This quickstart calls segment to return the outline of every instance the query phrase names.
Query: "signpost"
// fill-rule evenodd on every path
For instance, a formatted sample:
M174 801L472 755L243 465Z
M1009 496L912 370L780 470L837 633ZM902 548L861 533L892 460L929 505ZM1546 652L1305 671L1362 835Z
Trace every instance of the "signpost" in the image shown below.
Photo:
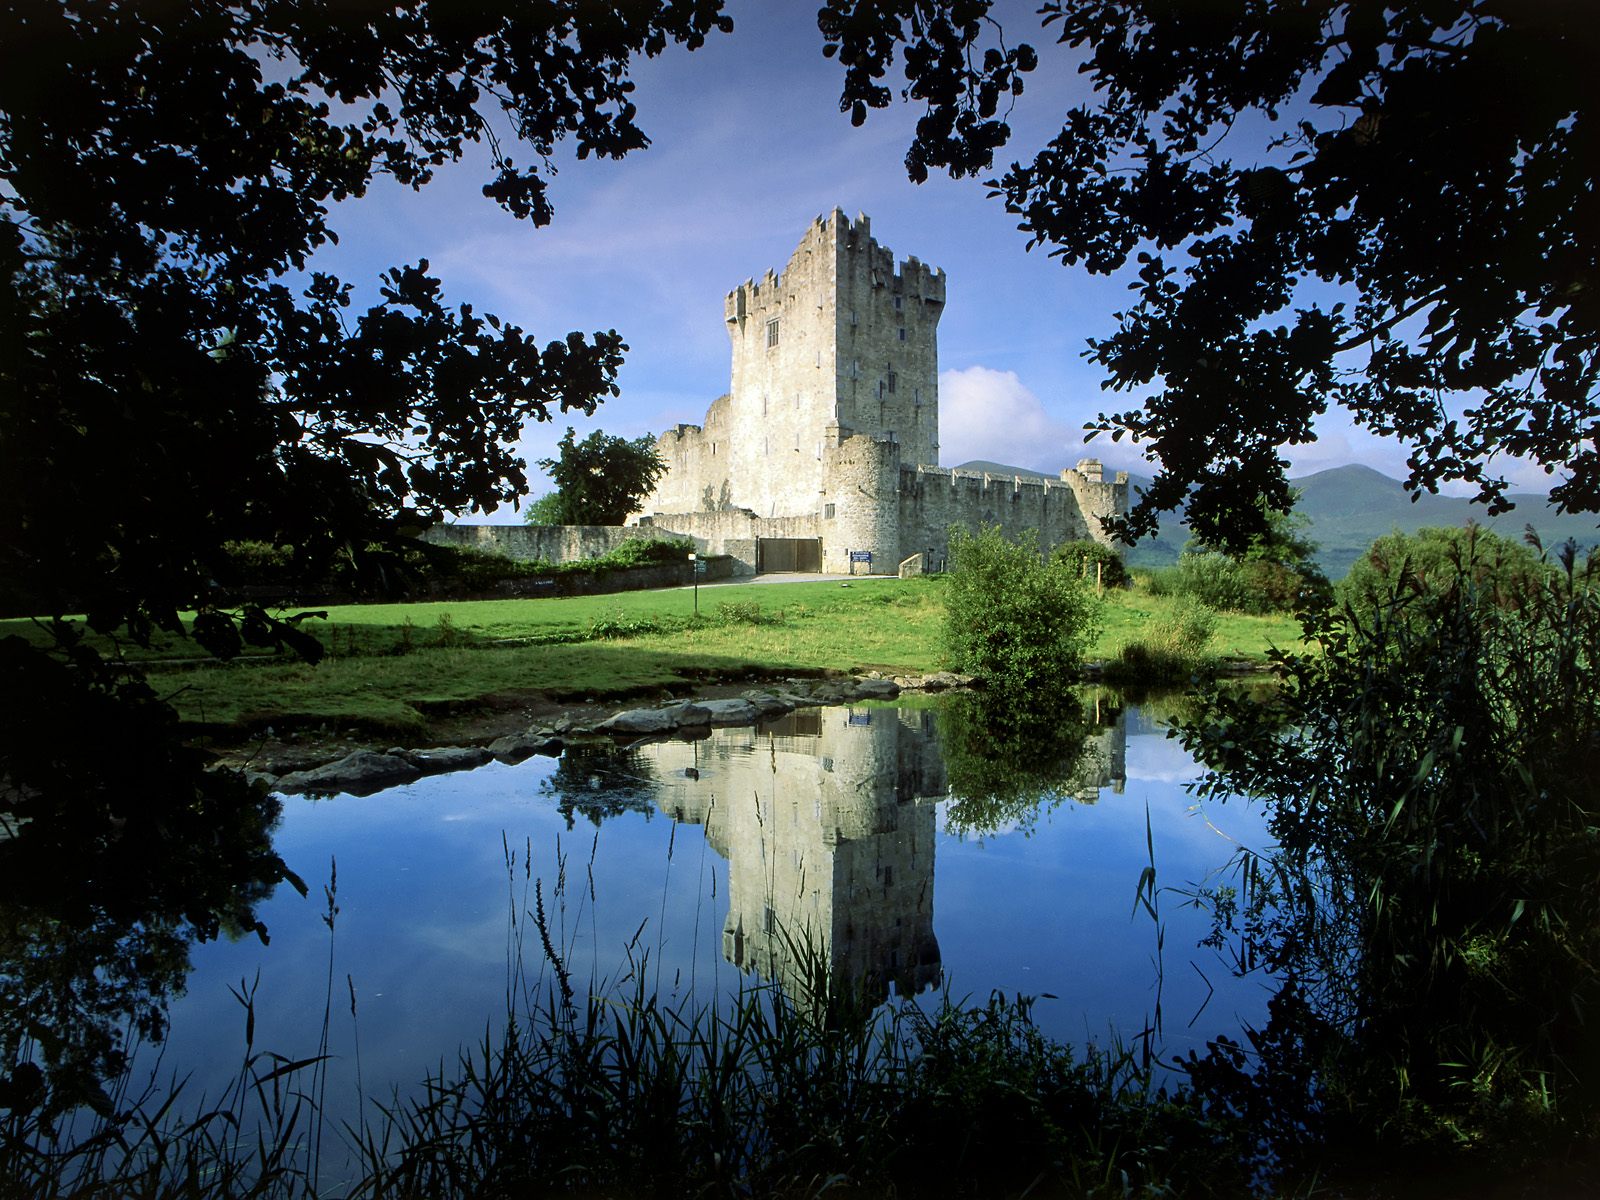
M866 563L870 568L873 558L871 551L857 550L849 550L848 555L851 576L855 576L855 563Z
M694 613L695 618L698 619L698 581L702 567L696 552L690 551L688 555L693 577Z

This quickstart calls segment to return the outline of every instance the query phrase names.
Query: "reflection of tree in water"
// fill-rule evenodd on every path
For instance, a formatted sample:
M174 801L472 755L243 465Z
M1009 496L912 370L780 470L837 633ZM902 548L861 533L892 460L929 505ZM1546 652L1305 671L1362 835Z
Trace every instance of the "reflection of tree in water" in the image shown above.
M1091 709L1070 693L1050 692L1020 693L1008 689L947 693L939 709L938 734L948 776L951 799L946 810L946 826L958 832L982 835L1006 828L1031 829L1038 816L1103 777L1108 764L1101 761L1093 736L1100 728L1114 722L1120 710L1101 703Z
M0 1111L9 1110L7 1137L31 1114L63 1113L83 1103L104 1107L103 1086L126 1065L127 1037L157 1041L164 1035L166 1002L183 988L191 941L254 932L266 939L254 909L282 879L304 887L272 850L271 833L280 813L279 802L235 772L209 772L206 753L179 745L170 728L174 718L143 682L105 671L73 674L56 663L14 653L15 638L0 642L0 723L8 727L0 749Z
M1221 1038L1183 1064L1195 1085L1276 1140L1279 1158L1311 1168L1410 1162L1416 1154L1475 1145L1485 1161L1513 1162L1534 1148L1592 1136L1600 1106L1600 979L1600 775L1594 770L1600 739L1600 594L1593 575L1565 559L1562 572L1526 587L1511 580L1504 593L1478 584L1467 561L1439 592L1398 579L1368 612L1331 612L1315 618L1318 653L1283 656L1281 686L1266 702L1213 693L1204 719L1185 728L1186 743L1209 765L1201 796L1266 800L1275 849L1259 854L1241 850L1233 876L1195 892L1217 918L1213 942L1232 951L1239 972L1264 969L1282 983L1263 1028L1247 1030L1247 1046Z
M539 795L555 798L569 829L574 828L574 814L581 814L597 827L604 819L630 812L641 812L648 818L655 812L656 778L648 761L639 752L605 745L576 745L565 748L554 770L539 786Z

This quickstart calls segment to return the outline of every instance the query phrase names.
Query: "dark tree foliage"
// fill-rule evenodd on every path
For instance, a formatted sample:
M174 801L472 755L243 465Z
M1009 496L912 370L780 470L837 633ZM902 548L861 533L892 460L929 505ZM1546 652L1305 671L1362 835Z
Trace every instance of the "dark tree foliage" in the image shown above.
M472 142L488 142L495 173L483 190L513 213L544 224L551 216L542 164L565 137L583 154L617 157L646 144L630 99L629 60L728 26L717 0L671 0L609 8L552 0L509 11L497 4L308 5L265 1L116 5L18 0L0 13L0 272L0 569L47 614L82 606L96 628L171 626L180 607L202 610L196 637L218 653L293 633L259 612L242 623L209 618L208 591L223 538L257 538L317 558L453 511L494 508L525 491L523 465L512 449L526 421L574 408L587 413L611 393L623 345L616 333L575 334L544 344L469 305L447 306L424 261L387 272L375 307L353 312L351 284L306 268L316 248L334 239L329 206L361 194L380 173L417 188ZM510 139L525 142L533 164L515 163Z
M1108 274L1137 262L1134 300L1112 335L1089 344L1110 388L1145 393L1143 407L1101 416L1089 428L1139 442L1162 468L1121 529L1130 538L1152 532L1158 515L1187 501L1190 526L1211 542L1246 541L1260 525L1259 496L1283 512L1291 502L1278 447L1313 440L1312 420L1333 406L1411 446L1409 487L1432 490L1450 479L1472 482L1493 513L1508 507L1494 458L1508 453L1571 472L1551 493L1564 510L1600 511L1600 308L1595 301L1600 202L1592 182L1600 171L1592 78L1600 31L1589 4L1556 0L1219 0L1048 0L1041 10L1045 30L1080 55L1094 99L1068 112L1058 136L992 183L1025 232L1065 263ZM847 69L843 103L858 115L892 101L880 78L903 57L907 97L928 105L906 162L914 179L939 166L961 176L987 168L1008 131L994 115L999 95L1016 90L1034 55L996 45L987 0L828 0L818 24Z
M1600 902L1595 753L1600 741L1600 598L1594 561L1579 563L1571 546L1536 573L1504 560L1490 540L1461 539L1422 576L1399 569L1369 583L1365 608L1328 609L1310 622L1317 653L1276 654L1283 686L1256 697L1211 693L1202 719L1182 726L1184 741L1209 767L1197 794L1215 798L1252 797L1269 802L1271 852L1240 851L1234 884L1202 893L1217 908L1217 944L1232 946L1242 972L1265 967L1287 986L1267 1025L1249 1034L1258 1058L1224 1042L1191 1068L1207 1090L1235 1092L1288 1157L1309 1166L1323 1146L1355 1160L1477 1143L1491 1160L1538 1152L1540 1135L1592 1133L1600 1102L1595 1069L1600 1060Z
M568 0L310 4L276 0L110 3L96 0L0 0L0 567L8 602L47 619L81 611L95 630L141 643L192 608L195 640L224 658L250 642L317 655L320 645L294 623L256 606L228 608L221 581L239 540L295 547L297 576L321 579L335 557L357 558L448 512L495 508L526 491L514 445L527 421L594 406L613 393L624 344L614 330L544 342L466 304L448 306L425 261L386 271L373 306L357 311L351 284L314 269L316 249L336 240L331 214L382 174L415 189L475 143L487 143L492 169L483 192L517 216L548 222L547 162L564 138L583 156L619 157L646 144L631 100L630 61L731 28L718 0L657 0L610 7ZM269 848L273 801L237 773L207 771L208 755L182 747L172 709L124 664L108 662L78 639L81 626L56 620L48 649L15 636L0 643L0 916L4 946L27 943L35 928L215 934L220 925L253 929L253 901L290 874ZM25 1086L5 1073L30 1038L48 1064L111 1060L90 1002L85 1034L27 1030L0 1038L0 1086ZM0 960L0 993L41 1008L28 980L41 978L62 1012L73 1009L71 970L46 977Z
M540 460L540 465L557 485L553 510L560 518L550 523L570 525L620 525L634 512L668 468L656 449L654 439L646 437L630 440L595 430L580 442L575 440L575 431L569 426L559 444L558 458ZM534 523L531 509L528 522Z

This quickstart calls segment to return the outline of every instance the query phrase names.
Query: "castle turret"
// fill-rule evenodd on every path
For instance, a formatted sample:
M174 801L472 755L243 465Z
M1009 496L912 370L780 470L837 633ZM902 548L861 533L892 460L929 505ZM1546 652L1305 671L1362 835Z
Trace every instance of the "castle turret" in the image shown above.
M901 557L899 495L902 446L886 437L861 434L847 437L828 450L828 473L824 509L823 570L829 572L851 571L851 552L866 552L872 555L870 564L859 567L864 573L895 573Z

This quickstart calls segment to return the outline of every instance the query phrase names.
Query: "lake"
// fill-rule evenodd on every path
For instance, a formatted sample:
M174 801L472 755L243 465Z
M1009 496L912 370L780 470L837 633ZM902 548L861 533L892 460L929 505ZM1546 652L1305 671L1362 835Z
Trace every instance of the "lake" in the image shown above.
M542 901L552 939L580 989L640 970L661 994L704 1002L758 985L798 989L794 934L821 950L835 974L880 999L1035 995L1037 1023L1058 1041L1132 1044L1146 1033L1165 1057L1264 1020L1268 993L1263 979L1234 979L1215 953L1198 947L1211 925L1182 892L1225 866L1239 844L1262 846L1264 815L1252 805L1199 805L1185 790L1196 764L1145 710L1086 691L1069 730L1071 769L1040 793L975 806L962 781L993 782L970 759L949 762L953 701L803 709L757 728L718 729L704 740L568 749L565 755L435 777L366 797L287 798L275 848L311 887L307 899L283 886L256 910L272 935L196 945L185 994L173 1000L166 1044L145 1047L136 1060L135 1087L188 1075L188 1092L217 1096L236 1073L246 1045L241 992L254 994L254 1045L297 1059L316 1053L328 1014L328 1110L339 1121L356 1116L359 1098L403 1096L499 1028L509 1005L528 1002L510 967L519 951L535 991L553 980L529 915ZM1140 877L1154 857L1160 926L1136 899ZM1014 760L1028 755L980 722L975 735ZM330 931L323 887L332 884L337 908Z

